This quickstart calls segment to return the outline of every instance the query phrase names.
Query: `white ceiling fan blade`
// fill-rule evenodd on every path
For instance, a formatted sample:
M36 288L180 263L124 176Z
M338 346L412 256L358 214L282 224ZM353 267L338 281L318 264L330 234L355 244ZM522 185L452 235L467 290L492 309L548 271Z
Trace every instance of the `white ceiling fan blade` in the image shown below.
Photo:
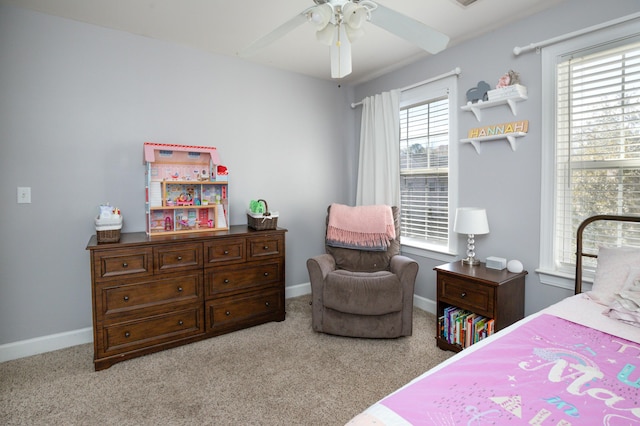
M376 3L377 7L371 12L371 23L388 31L416 45L431 54L435 54L445 49L449 41L449 37L422 23L414 19Z
M291 19L264 36L255 41L239 52L239 56L246 57L255 54L255 53L281 38L299 26L308 21L307 14L306 16L307 10L297 15Z

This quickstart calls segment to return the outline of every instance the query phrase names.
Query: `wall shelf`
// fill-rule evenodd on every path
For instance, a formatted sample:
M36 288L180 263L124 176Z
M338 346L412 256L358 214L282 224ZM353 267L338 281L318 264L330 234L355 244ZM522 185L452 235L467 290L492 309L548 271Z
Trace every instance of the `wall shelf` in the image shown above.
M505 104L509 106L514 116L517 116L517 103L528 99L527 95L517 95L501 99L492 100L465 105L460 108L464 111L472 111L478 121L481 121L481 110L487 108Z
M517 139L526 135L528 133L522 132L512 132L514 133L509 133L497 135L486 136L474 138L461 139L460 142L463 143L471 143L479 155L481 152L481 143L483 142L504 139L508 141L513 151L516 151L517 146L516 145Z

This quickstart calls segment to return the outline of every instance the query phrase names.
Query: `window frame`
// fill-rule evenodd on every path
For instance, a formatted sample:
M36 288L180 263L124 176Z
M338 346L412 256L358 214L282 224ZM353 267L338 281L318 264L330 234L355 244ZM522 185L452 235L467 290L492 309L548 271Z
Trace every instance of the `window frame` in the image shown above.
M574 290L575 270L557 265L554 258L556 239L555 231L556 219L556 128L557 124L556 115L557 106L556 67L559 58L575 53L581 53L599 48L606 50L640 35L636 25L628 23L597 31L546 47L541 51L542 73L542 95L541 100L542 114L541 119L542 125L541 182L540 225L540 264L536 271L539 275L541 283L570 290ZM583 282L593 282L593 271L586 270L583 276Z
M457 255L458 247L458 237L453 231L453 222L458 201L458 162L458 105L457 76L449 76L405 91L401 92L398 115L400 110L412 105L422 104L442 97L446 95L449 99L449 133L448 156L448 219L449 225L447 246L432 244L422 239L402 236L401 243L403 252L443 261L451 261L453 257Z

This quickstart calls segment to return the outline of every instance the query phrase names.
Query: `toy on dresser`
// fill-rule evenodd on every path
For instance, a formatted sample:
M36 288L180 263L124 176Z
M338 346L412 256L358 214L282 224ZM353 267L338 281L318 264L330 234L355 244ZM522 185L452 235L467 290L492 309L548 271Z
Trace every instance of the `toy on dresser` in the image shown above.
M177 234L191 232L207 232L213 230L228 229L228 168L220 164L220 159L215 147L178 145L146 142L144 146L144 160L146 164L146 200L147 234Z
M120 239L120 235L123 219L119 208L113 207L108 203L99 206L99 214L95 221L97 241L99 243L103 243L118 242Z

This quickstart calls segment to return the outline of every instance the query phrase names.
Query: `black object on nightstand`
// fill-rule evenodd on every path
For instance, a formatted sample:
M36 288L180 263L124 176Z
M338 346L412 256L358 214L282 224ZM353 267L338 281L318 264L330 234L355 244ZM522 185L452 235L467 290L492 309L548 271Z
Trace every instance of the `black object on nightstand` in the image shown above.
M446 307L456 307L493 320L494 330L498 331L510 325L524 317L524 304L525 278L527 271L513 273L506 270L498 270L487 268L485 263L473 266L463 264L458 261L434 267L437 274L437 318L443 317ZM458 352L463 349L462 345L449 343L442 335L441 325L439 320L436 327L436 341L439 348Z

